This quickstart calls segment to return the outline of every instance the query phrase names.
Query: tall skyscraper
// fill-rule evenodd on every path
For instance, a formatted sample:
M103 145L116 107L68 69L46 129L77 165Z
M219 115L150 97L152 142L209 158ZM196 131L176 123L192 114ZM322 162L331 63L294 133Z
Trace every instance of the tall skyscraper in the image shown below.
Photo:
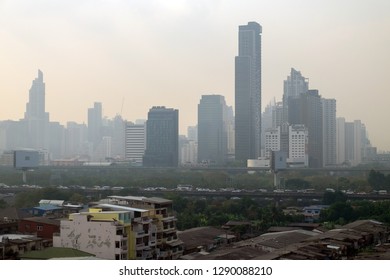
M167 108L163 107L153 107L148 113L146 140L146 148L143 160L143 165L147 167L178 167L178 161L178 110L176 109Z
M250 22L246 25L239 26L239 33L238 56L235 57L235 159L245 161L248 159L256 159L261 156L261 37L262 29L261 25L255 22Z
M198 163L204 163L222 165L226 163L227 157L227 122L226 118L227 110L226 102L224 97L220 95L203 95L198 106Z
M38 70L38 77L34 79L31 87L29 91L29 101L26 105L25 120L27 131L28 139L26 139L26 146L30 148L37 149L49 149L48 125L49 127L49 114L45 110L45 84L43 81L43 74L41 70Z

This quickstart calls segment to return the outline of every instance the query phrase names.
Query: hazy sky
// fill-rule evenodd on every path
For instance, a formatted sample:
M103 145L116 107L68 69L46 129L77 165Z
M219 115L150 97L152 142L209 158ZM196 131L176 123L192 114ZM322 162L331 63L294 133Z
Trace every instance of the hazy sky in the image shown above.
M0 120L10 119L17 120L23 117L30 87L38 69L43 70L46 87L46 111L50 113L50 120L64 124L68 121L87 122L87 110L96 101L103 103L103 115L111 118L120 113L126 120L146 119L148 111L154 104L179 109L180 133L186 135L186 126L197 124L197 106L202 94L220 94L225 96L228 105L234 105L234 58L237 54L238 26L251 21L258 21L263 27L262 44L262 95L263 109L274 97L281 101L283 90L283 83L293 66L309 79L309 88L318 89L322 97L337 99L337 116L350 121L361 119L366 125L372 144L382 150L390 150L390 0L330 0L326 1L314 0L219 0L73 0L0 0Z

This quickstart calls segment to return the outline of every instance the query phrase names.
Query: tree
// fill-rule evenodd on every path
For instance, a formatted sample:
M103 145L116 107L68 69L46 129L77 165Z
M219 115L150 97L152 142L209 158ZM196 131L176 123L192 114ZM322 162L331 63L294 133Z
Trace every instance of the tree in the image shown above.
M386 182L385 179L385 175L379 171L371 170L369 173L368 177L368 181L372 188L377 189L377 190L384 186Z
M0 209L8 207L7 206L6 200L5 202L3 199L0 199Z
M324 194L323 199L323 204L328 205L335 204L333 203L339 202L343 202L347 201L347 196L343 193L341 191L337 191L333 192L326 191Z

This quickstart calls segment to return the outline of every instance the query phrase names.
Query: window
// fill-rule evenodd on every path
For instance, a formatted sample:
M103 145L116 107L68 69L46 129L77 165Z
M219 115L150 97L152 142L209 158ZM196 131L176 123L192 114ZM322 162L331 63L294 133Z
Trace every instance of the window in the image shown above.
M43 231L43 226L41 225L37 225L37 231Z

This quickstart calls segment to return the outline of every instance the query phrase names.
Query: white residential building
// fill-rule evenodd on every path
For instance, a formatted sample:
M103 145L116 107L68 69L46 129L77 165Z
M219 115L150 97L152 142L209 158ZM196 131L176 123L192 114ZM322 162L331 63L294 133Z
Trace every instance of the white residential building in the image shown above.
M113 211L110 213L86 212L71 214L68 220L61 220L60 235L53 236L53 247L57 247L72 248L94 254L96 257L109 260L117 260L128 259L128 230L126 228L130 229L130 212L126 211ZM111 215L107 217L107 214L112 214L121 220L113 219Z
M307 128L303 125L290 125L289 128L289 148L288 161L290 165L308 166L308 153L307 148L309 139L308 136L308 132Z
M265 133L265 157L267 158L271 158L272 151L280 151L281 145L281 140L280 125L279 127L267 130Z

